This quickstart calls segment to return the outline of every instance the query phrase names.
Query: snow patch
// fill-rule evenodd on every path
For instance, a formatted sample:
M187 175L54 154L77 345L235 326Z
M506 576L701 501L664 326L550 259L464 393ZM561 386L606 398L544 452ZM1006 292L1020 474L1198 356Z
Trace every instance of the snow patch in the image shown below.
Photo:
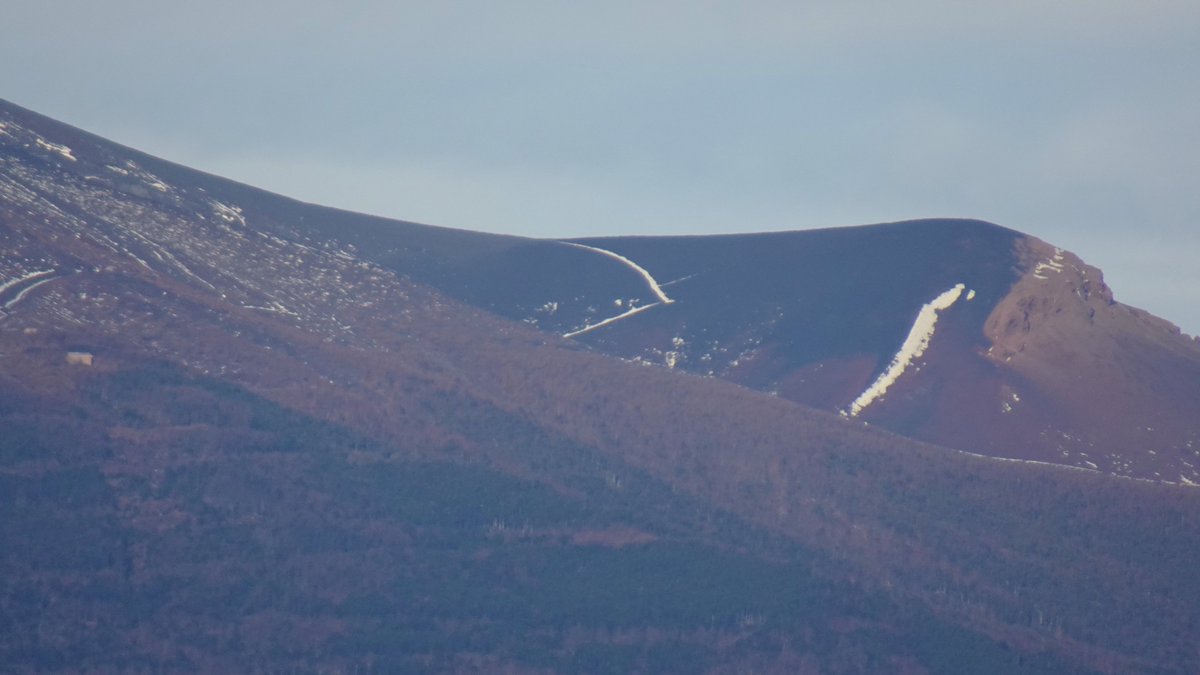
M72 151L68 146L52 143L41 138L36 138L35 141L37 145L43 149L56 153L65 158L71 161L77 161L77 158L73 156Z
M976 296L976 292L974 289L970 289L972 290L969 290L967 295L965 300L969 301L973 300Z
M293 317L300 318L300 314L289 309L281 303L277 301L270 301L268 306L242 305L243 309L249 309L285 315ZM271 347L267 346L268 350Z
M667 368L674 369L678 364L682 355L681 351L685 344L685 340L679 336L674 336L671 341L673 349L669 351L664 352L664 362Z
M1042 273L1049 271L1056 273L1061 273L1064 268L1063 264L1064 256L1063 258L1064 250L1056 247L1055 252L1052 258L1048 260L1038 262L1034 268L1032 273L1034 277L1041 279L1049 278Z
M852 403L847 414L852 417L857 416L869 405L884 394L899 378L915 360L922 356L928 347L938 319L938 312L945 310L955 303L965 288L965 284L961 283L942 293L921 308L907 337L887 369L864 391Z
M170 191L170 186L161 180L156 175L141 167L132 160L126 160L124 163L126 170L122 170L116 167L109 166L108 168L124 175L131 175L142 180L150 188L166 193Z
M1001 400L1001 408L1003 413L1009 413L1015 408L1015 404L1020 403L1021 400L1019 396L1016 392L1010 392L1008 398L1011 400Z
M214 212L217 216L230 223L237 223L246 227L246 222L240 207L228 205L216 200L211 200L210 202Z

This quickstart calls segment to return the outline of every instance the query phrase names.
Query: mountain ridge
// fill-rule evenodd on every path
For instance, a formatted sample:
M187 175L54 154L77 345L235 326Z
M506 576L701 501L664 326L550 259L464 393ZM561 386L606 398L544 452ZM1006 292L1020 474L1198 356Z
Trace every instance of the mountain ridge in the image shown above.
M4 241L2 283L23 279L0 298L15 302L0 320L0 449L5 539L22 543L3 553L3 659L23 670L107 669L216 670L249 663L254 670L318 663L331 668L581 670L735 670L749 662L777 672L882 669L947 672L990 665L994 671L1188 671L1199 599L1191 582L1190 554L1200 542L1195 492L1186 487L963 454L870 424L716 377L622 362L589 343L502 313L536 307L538 283L511 305L468 300L520 264L532 279L566 277L578 322L599 298L652 301L647 280L617 258L555 242L485 236L465 255L444 232L425 240L418 225L352 231L357 217L271 197L247 204L108 145L96 150L41 128L43 148L14 121L1 137L0 212ZM985 323L985 298L1007 290L1008 255L975 244L997 280L939 318L924 374L957 354L979 365L977 333L957 352L940 350L939 337ZM687 317L690 290L722 289L720 277L670 283L646 249L587 239L644 267L672 301L586 335L645 328L634 322ZM913 307L882 306L883 329L859 337L884 363L911 327ZM909 274L923 304L960 281L953 270ZM699 258L668 241L662 254L679 272ZM491 261L487 272L464 280L457 270ZM74 350L93 355L91 366L66 362ZM677 324L656 328L671 348ZM877 246L868 256L886 260L895 247ZM826 232L827 245L854 247ZM970 238L940 244L958 251Z

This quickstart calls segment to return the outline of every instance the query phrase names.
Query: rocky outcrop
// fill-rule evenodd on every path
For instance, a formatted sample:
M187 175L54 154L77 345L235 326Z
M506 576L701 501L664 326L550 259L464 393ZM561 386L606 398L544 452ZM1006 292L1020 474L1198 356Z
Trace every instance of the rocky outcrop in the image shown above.
M985 322L984 332L989 344L985 355L1005 378L1034 388L1041 401L1037 425L1047 453L1059 462L1153 479L1196 481L1195 465L1200 465L1200 443L1197 439L1200 416L1200 346L1175 325L1117 301L1099 269L1085 263L1078 256L1029 236L1017 242L1017 258L1021 275L1008 294L998 302ZM1016 419L1021 419L1021 406L1015 406Z

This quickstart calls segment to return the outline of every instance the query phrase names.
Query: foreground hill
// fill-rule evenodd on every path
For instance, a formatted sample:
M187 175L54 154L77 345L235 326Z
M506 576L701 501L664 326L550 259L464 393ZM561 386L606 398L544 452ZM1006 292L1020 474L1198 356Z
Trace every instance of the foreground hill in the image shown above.
M849 418L726 382L616 360L580 345L605 331L686 308L682 282L668 286L640 252L584 242L582 247L394 223L305 205L161 162L6 104L0 110L0 392L1 662L14 671L275 670L477 670L875 672L1192 671L1200 614L1192 561L1200 541L1200 496L1189 488L972 455L894 435ZM502 298L534 298L535 284L488 301L480 289L524 255L532 278L561 250L561 283L607 291L623 279L622 308L662 304L570 339L503 317ZM950 308L999 297L1016 276L998 263ZM971 226L1000 241L1017 235L988 226ZM892 348L866 336L850 349ZM575 311L565 299L550 317Z

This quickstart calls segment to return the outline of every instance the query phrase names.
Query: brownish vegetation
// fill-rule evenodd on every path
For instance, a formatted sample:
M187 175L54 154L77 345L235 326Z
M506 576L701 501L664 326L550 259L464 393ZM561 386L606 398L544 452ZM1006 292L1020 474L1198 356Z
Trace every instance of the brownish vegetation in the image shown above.
M175 186L159 202L123 192L85 191L86 181L19 153L10 158L27 189L47 200L0 207L0 236L21 261L75 268L0 320L0 663L14 672L334 671L823 672L1186 672L1196 670L1200 598L1191 579L1200 539L1200 495L1187 488L973 456L921 443L723 381L622 362L458 302L352 255L287 219L322 213L231 186L230 195L258 199L245 209L252 235L215 226L207 199L232 199L214 178L189 185L186 171L136 157ZM103 247L142 221L119 221L112 213L134 213L184 241L162 236L160 258L142 266ZM121 149L75 137L80 166L108 161ZM68 350L95 354L91 369L65 363ZM222 265L186 256L200 249L222 257Z

